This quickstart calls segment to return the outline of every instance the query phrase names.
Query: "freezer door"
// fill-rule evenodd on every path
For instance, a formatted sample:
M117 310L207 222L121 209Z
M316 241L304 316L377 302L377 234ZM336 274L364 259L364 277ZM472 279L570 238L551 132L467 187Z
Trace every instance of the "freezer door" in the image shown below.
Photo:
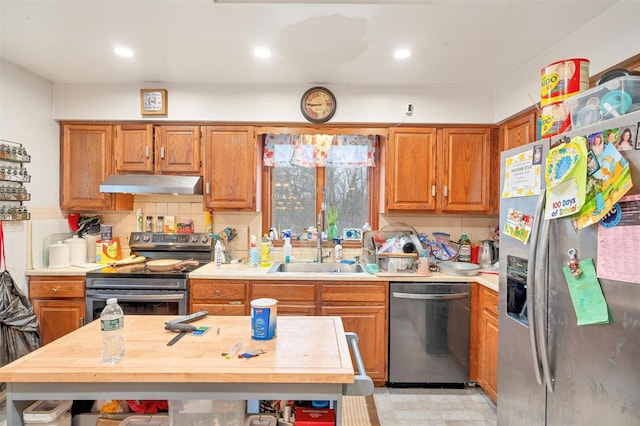
M508 294L513 296L514 292L509 290L507 275L508 259L530 259L531 240L525 244L513 238L503 235L500 241L499 312L498 406L498 425L545 426L545 408L546 394L544 386L538 382L533 364L539 364L534 358L530 333L530 325L522 318L508 315ZM500 229L503 230L509 208L534 216L538 205L538 196L501 198L500 217ZM501 153L501 192L504 185L504 163L506 158L527 150L532 150L534 146L541 143L535 143ZM529 262L528 271L532 270L534 266ZM527 299L531 289L527 288ZM542 155L546 155L546 146Z
M640 284L628 283L599 279L608 307L610 324L577 326L577 320L562 267L566 265L568 248L577 248L579 261L588 258L596 259L597 225L574 232L568 219L555 220L551 229L548 304L548 333L550 366L554 382L554 392L548 395L547 425L577 426L609 424L619 426L640 425L640 299Z

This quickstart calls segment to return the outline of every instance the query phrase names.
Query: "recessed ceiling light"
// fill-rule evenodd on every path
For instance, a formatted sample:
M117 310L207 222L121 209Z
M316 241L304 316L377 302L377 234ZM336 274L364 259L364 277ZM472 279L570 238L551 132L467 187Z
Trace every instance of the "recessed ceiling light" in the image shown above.
M265 48L255 48L253 52L254 56L255 56L262 59L271 57L271 53L269 49Z
M411 52L407 49L399 49L395 51L393 55L395 59L405 59L411 56Z
M131 49L124 47L119 46L114 48L114 53L122 57L133 57L133 52Z

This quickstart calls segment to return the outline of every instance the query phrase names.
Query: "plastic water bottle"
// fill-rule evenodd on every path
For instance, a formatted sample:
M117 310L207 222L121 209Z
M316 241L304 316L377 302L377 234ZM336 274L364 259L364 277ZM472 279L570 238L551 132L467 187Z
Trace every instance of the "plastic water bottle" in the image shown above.
M220 240L217 240L214 249L214 258L216 267L221 267L222 261L222 248Z
M124 329L124 314L122 309L117 302L117 298L111 298L107 300L107 304L101 313L100 317L102 337L103 338L101 354L102 362L112 365L123 358L125 350L125 345L123 333Z

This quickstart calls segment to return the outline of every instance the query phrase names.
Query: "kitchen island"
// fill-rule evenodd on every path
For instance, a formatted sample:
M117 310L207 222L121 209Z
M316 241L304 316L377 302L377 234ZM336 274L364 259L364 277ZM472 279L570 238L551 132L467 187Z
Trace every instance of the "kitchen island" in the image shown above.
M346 386L353 384L355 375L342 322L339 317L278 317L277 338L267 341L251 339L251 321L249 316L208 316L190 324L211 327L203 336L186 335L171 347L166 343L177 334L164 329L164 322L177 317L126 315L124 332L126 349L124 358L113 366L103 365L100 360L101 336L99 321L94 321L5 366L0 369L0 382L7 382L8 425L22 425L21 413L33 400L48 399L54 400L65 399L87 400L100 399L157 399L180 400L210 399L235 400L261 399L336 400L336 424L341 425L342 396ZM248 350L263 350L263 354L251 358L225 357L222 353L229 353L238 342L243 342L242 354Z

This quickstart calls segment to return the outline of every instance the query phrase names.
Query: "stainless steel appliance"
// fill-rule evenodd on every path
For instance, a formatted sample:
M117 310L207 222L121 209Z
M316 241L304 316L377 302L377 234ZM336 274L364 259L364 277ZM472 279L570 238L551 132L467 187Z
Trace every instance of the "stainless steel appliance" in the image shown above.
M391 282L390 288L389 369L388 386L439 385L457 386L467 384L469 380L470 283L421 283Z
M579 260L592 258L597 266L597 239L600 225L592 225L575 232L568 218L544 220L544 178L541 178L541 195L501 199L500 218L501 235L499 297L498 425L541 426L605 425L627 426L640 425L640 284L604 279L598 279L607 304L610 322L605 324L578 326L576 315L562 268L567 265L569 248L576 248ZM503 233L509 207L534 217L529 241L525 244ZM560 136L590 135L607 129L639 125L640 112L627 115ZM546 154L551 144L561 140L559 136L501 153L501 191L504 186L505 162L508 157L542 146L542 166L544 171ZM628 194L637 194L640 177L640 150L623 151L622 156L628 160L635 185ZM637 258L630 258L628 262L638 262Z
M179 260L194 259L201 263L197 266L186 266L180 269L161 272L149 270L144 263L121 266L108 266L86 273L86 317L89 321L98 318L108 298L116 297L125 314L148 314L181 315L187 314L188 289L188 273L198 267L211 261L213 252L211 239L207 233L172 233L132 232L130 236L131 255L145 256L148 260L165 259L174 259Z

